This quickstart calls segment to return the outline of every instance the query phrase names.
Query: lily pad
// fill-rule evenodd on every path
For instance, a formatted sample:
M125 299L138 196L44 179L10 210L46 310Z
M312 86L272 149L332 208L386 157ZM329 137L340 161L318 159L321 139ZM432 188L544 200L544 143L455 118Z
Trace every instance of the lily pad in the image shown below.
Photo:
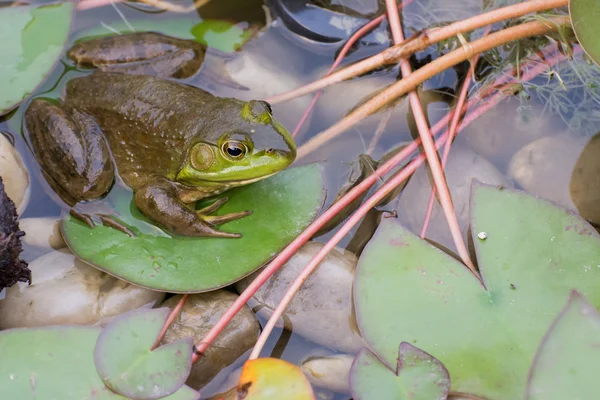
M43 81L55 64L63 51L70 29L74 6L71 2L57 4L8 7L0 8L0 43L2 43L2 59L0 66L0 115L7 113L30 95L37 86Z
M550 400L557 399L591 399L598 397L597 371L600 367L600 348L598 344L600 336L600 314L586 299L577 292L573 290L568 302L548 331L539 349L531 369L526 398Z
M100 335L97 341L94 353L95 364L99 375L106 385L115 392L125 396L140 399L159 399L174 393L185 383L191 369L193 338L188 338L161 346L154 350L151 349L168 317L170 309L166 308L159 309L145 309L129 312L113 319Z
M440 360L450 372L453 391L464 392L490 399L522 398L526 384L528 371L537 348L553 319L563 307L571 289L576 289L588 298L593 305L600 305L600 239L595 230L580 217L554 204L517 191L491 187L475 183L472 188L471 207L471 228L479 265L486 287L462 264L392 220L385 219L361 256L357 268L354 296L359 328L370 347L387 365L394 365L397 357L397 345L403 341L411 343Z
M600 66L600 42L598 38L600 34L600 30L597 23L600 19L600 3L596 0L569 0L569 10L574 31L580 44L587 54Z
M0 351L2 355L0 363L0 392L3 398L25 400L82 399L86 398L118 400L127 398L116 394L106 387L97 372L94 362L94 347L102 329L94 327L64 326L29 329L11 329L0 332ZM199 394L187 386L183 386L180 390L164 399L173 400L198 400Z
M261 358L247 361L244 365L237 388L238 398L246 400L277 400L281 399L292 400L313 400L315 399L312 387L300 368L284 360L272 358Z
M450 387L450 380L447 369L437 359L408 343L404 342L400 344L397 363L392 370L380 361L375 354L363 347L357 354L350 370L350 384L352 391L353 399L358 400L365 399L410 400L446 400Z
M324 200L322 168L318 163L286 170L268 179L223 193L230 199L215 215L220 215L231 212L253 210L254 214L220 226L223 231L243 233L242 239L202 238L173 236L155 226L139 213L132 201L131 193L122 189L114 188L108 199L119 215L119 220L128 225L137 237L132 238L112 228L99 225L92 229L81 222L70 217L63 220L61 225L64 238L76 256L100 269L129 282L155 290L179 293L195 293L213 290L230 284L251 273L276 254L306 228L319 212Z

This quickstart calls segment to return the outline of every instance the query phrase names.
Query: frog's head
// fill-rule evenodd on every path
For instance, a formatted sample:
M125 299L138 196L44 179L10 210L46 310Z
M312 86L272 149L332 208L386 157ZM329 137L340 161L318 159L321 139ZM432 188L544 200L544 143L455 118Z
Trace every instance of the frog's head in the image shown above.
M200 142L194 144L188 152L184 167L177 174L176 181L192 186L227 187L239 186L254 182L270 176L284 169L292 163L296 156L296 146L291 136L285 128L273 117L270 105L263 101L254 100L244 103L238 103L241 107L236 107L235 115L228 115L228 121L222 121L214 126L218 129L224 129L219 132L211 132L203 136Z

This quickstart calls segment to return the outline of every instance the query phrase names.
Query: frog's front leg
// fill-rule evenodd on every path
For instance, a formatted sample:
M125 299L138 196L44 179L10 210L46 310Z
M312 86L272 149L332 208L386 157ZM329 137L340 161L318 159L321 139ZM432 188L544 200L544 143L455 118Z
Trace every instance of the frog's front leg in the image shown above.
M217 209L227 201L223 199L218 200L213 204L199 211L193 210L185 203L181 199L186 197L185 191L176 184L164 178L156 178L152 182L134 190L134 201L137 208L146 216L155 222L161 225L174 234L186 236L203 236L227 238L238 238L243 235L236 233L230 233L217 230L214 226L238 219L251 214L251 211L244 211L218 216L211 216L205 215Z
M104 71L122 73L142 75L150 75L163 78L168 77L184 79L194 75L201 67L206 49L204 45L194 41L175 38L152 32L139 32L128 34L98 38L76 44L68 51L68 58L81 66L98 68Z
M33 99L25 113L25 124L34 154L50 187L71 209L71 215L81 220L90 226L94 226L93 217L79 210L80 202L88 202L102 197L109 192L114 182L114 167L107 144L103 135L93 118L76 110L65 109L59 104L55 104L43 99ZM128 228L113 220L106 214L94 213L103 224L114 227L131 236L134 235Z

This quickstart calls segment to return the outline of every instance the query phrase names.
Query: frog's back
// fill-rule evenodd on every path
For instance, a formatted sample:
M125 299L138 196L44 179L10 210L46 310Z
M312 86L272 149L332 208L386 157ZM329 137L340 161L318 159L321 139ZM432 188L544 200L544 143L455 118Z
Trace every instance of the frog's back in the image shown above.
M216 122L214 115L222 115L220 108L227 105L218 98L200 89L150 76L117 74L93 74L86 77L73 79L67 85L65 105L94 117L108 141L120 175L131 185L124 176L136 176L142 178L148 175L161 175L171 179L181 166L189 148L196 142L209 133ZM233 106L241 107L234 100Z

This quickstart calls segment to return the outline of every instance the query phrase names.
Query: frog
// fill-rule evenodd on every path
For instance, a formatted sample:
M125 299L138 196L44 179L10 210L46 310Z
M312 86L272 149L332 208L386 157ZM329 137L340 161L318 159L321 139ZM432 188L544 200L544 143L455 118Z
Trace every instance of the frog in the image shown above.
M212 214L229 200L226 196L199 210L194 209L197 202L220 194L230 189L263 180L285 169L296 159L296 146L289 132L275 119L271 106L263 100L242 101L232 98L222 98L180 81L196 71L205 52L199 43L153 33L144 32L97 39L76 44L66 53L71 62L93 68L91 73L73 78L66 83L63 95L57 100L38 97L30 102L24 114L24 127L36 160L47 183L69 209L71 215L93 228L99 222L134 237L132 230L109 213L88 213L85 206L100 201L118 184L132 191L134 206L150 221L174 235L199 237L240 238L242 234L220 230L219 225L251 215L252 209L217 216Z

